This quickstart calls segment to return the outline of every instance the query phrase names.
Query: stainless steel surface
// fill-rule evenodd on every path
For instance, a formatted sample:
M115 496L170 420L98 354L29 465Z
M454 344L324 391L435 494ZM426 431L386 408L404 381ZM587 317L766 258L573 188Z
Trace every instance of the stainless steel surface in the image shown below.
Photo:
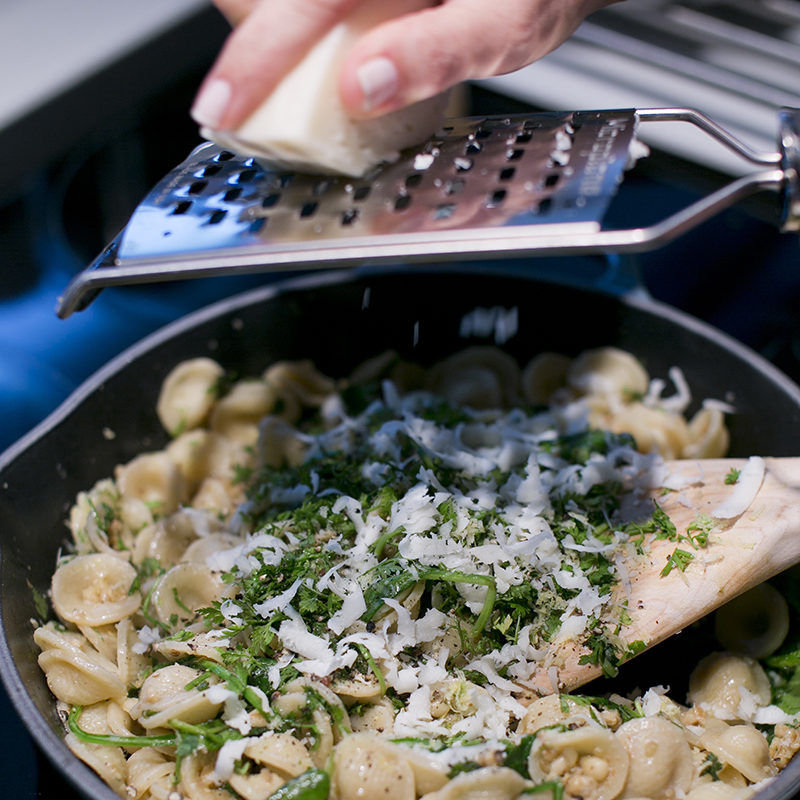
M700 108L738 136L766 149L776 138L775 114L780 106L800 106L800 2L796 0L639 0L616 3L592 15L563 46L534 64L515 73L484 82L487 87L542 108L588 108L645 107L679 105ZM732 175L742 174L743 165L724 150L684 129L664 133L663 128L645 132L647 144Z
M783 222L782 226L784 230L800 231L800 111L791 109L784 109L780 115L780 129L782 160L782 168L786 178L784 197Z
M59 314L64 317L81 308L104 286L238 273L376 263L548 255L557 253L634 251L654 248L752 193L768 189L792 198L797 190L786 174L782 151L756 152L700 113L681 108L549 113L455 120L418 150L410 151L398 163L377 169L368 180L313 177L272 171L210 144L202 146L163 180L139 206L124 231L97 261L71 281L59 303ZM603 231L602 218L637 150L635 136L639 127L656 122L690 124L758 169L650 227ZM798 213L794 202L789 202L785 228L792 229Z

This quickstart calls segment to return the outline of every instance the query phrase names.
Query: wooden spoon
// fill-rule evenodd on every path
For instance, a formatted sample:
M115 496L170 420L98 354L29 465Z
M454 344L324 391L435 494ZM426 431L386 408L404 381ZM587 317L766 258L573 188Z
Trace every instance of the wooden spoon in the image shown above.
M623 648L634 642L644 642L647 649L675 634L736 596L800 561L800 457L787 458L690 460L667 462L671 486L684 479L692 485L666 493L661 490L650 493L674 524L679 535L686 535L688 527L702 515L715 520L706 547L694 549L690 543L648 539L645 544L645 554L626 564L629 574L629 585L619 585L615 600L626 600L631 623L622 629L620 636ZM572 640L552 645L532 680L539 690L545 692L562 691L570 691L598 676L602 670L596 665L578 663L590 650ZM725 482L732 470L757 469L763 465L763 477L755 495L744 511L728 519L716 518L721 506L731 499L732 493L742 489ZM694 558L682 569L673 567L666 576L661 573L677 547L691 553Z

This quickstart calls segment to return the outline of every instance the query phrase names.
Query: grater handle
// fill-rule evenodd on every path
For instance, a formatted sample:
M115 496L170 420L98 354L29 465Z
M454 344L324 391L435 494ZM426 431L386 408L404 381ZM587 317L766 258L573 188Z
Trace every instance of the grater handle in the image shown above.
M665 122L673 121L690 123L721 143L733 152L754 164L766 167L781 165L781 153L774 151L766 153L759 153L751 148L709 117L694 109L686 108L658 108L656 109L640 109L636 111L637 119L641 122ZM784 110L799 113L795 109Z
M783 187L783 213L781 225L781 230L785 232L800 232L800 109L783 108L779 113L779 145L781 149L781 168L784 176Z

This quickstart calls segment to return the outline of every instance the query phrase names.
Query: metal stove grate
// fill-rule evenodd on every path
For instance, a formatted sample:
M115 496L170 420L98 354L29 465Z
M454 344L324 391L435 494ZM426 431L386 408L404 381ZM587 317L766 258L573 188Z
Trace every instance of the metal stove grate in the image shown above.
M793 106L800 100L800 4L794 0L773 0L769 2L734 0L637 0L637 2L613 5L591 19L578 33L578 38L599 44L611 50L634 55L646 63L666 68L677 76L694 80L752 101L765 102L775 106Z
M483 82L487 87L542 108L593 108L685 106L701 109L736 136L763 150L775 141L775 110L782 106L800 106L800 0L637 0L617 3L593 14L564 45L541 61L511 75ZM647 143L682 157L731 174L743 174L743 165L724 152L684 130L672 132L648 131Z

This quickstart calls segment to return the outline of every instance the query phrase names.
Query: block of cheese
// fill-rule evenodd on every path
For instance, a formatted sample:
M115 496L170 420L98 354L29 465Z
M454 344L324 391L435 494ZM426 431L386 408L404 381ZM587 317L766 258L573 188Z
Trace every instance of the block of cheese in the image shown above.
M355 40L364 32L387 19L431 5L433 0L366 0L348 18L331 29L286 76L264 103L234 132L224 132L203 128L202 135L239 154L254 157L270 166L310 173L361 176L378 163L396 160L400 150L422 142L438 128L443 118L446 97L438 96L374 119L354 120L345 113L341 103L338 88L339 71L344 58Z

